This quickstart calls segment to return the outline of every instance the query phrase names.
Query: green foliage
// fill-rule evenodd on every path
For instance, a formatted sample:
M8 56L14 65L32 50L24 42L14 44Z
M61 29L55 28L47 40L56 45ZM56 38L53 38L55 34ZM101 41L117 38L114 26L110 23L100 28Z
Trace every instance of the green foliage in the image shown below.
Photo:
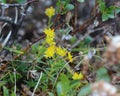
M70 88L73 89L77 89L82 86L82 82L81 82L78 80L73 80L71 81L70 82Z
M65 9L69 11L70 10L74 9L74 5L72 4L67 4L65 8Z
M30 80L26 80L25 82L30 88L34 88L37 82L38 81L36 81L32 79Z
M60 82L58 82L57 87L57 92L58 96L66 96L66 93L63 87L63 84ZM64 92L65 92L65 93L64 94Z
M6 3L6 0L1 0L2 3Z
M26 0L15 0L19 3L23 3L27 1Z
M28 66L26 66L26 63L23 63L17 62L15 63L19 65L16 66L16 70L19 72L23 72L23 73L28 71Z
M76 0L79 2L84 2L86 0Z
M51 96L55 96L54 93L50 92L48 92L48 95Z
M70 3L70 0L58 0L57 4L58 10L59 13L64 14L69 11L74 9L74 5ZM84 2L84 0L76 0L79 2Z
M110 18L115 18L115 15L119 13L120 11L120 7L114 6L106 7L106 5L104 1L105 0L100 0L98 1L99 3L99 7L102 14L102 21L106 21Z
M6 81L0 81L0 88L6 84Z
M65 74L61 74L60 77L60 82L57 83L57 87L55 88L57 88L57 92L58 96L67 96L67 94L70 89L70 82Z
M68 77L68 75L61 73L60 77L58 78L60 79L56 86L57 94L59 96L75 96L77 92L77 90L81 85L80 81L78 80L70 80Z
M7 87L3 86L3 96L16 96L16 95L12 90L11 94L10 91Z
M12 91L11 95L9 96L16 96L16 94Z
M9 96L9 91L4 85L3 88L3 96Z
M57 8L58 13L64 14L69 11L74 9L74 5L70 3L70 0L58 0L57 5L58 10Z
M88 96L91 92L91 88L89 84L83 87L79 90L78 96Z
M3 89L3 96L16 96L16 95L13 90L14 86L14 84L17 83L26 84L32 92L36 85L38 78L34 76L39 74L42 70L43 74L40 83L37 89L39 90L35 93L43 92L47 93L50 96L88 96L91 92L91 88L89 82L86 83L87 79L86 81L87 76L86 76L81 80L74 80L72 79L72 75L77 71L85 71L81 69L84 68L79 64L83 64L84 64L83 59L83 58L88 56L88 52L90 49L90 43L92 42L93 38L90 36L86 36L86 38L79 43L77 47L71 50L75 55L74 60L76 62L69 62L67 61L67 57L63 57L56 54L52 57L48 58L46 58L44 54L46 49L48 45L46 45L44 40L32 45L30 49L25 52L20 49L22 48L17 46L15 49L7 47L3 48L13 53L13 56L20 55L18 59L12 60L9 63L7 71L5 69L5 73L3 77L2 75L0 79L1 80L0 84L0 88ZM107 8L104 1L103 0L99 0L99 7L102 14L102 20L105 21L109 19L110 18L115 18L115 14L114 14L116 11L116 14L120 12L120 8L115 6L111 6ZM95 72L96 76L95 80L97 81L101 80L110 81L110 78L107 69L103 67L99 68L99 69L95 68L93 68L97 66L92 66L92 71L90 65L92 64L87 64L83 67L88 67L89 72L87 73L89 74L90 71ZM65 14L70 11L74 9L75 5L70 3L71 0L58 0L57 5L57 12L60 14ZM59 31L60 35L69 35L72 30L71 25L67 24L66 23L67 27L63 29L61 28ZM78 40L75 36L71 36L71 40L70 38L69 43L70 44L68 47L74 44ZM19 3L27 2L26 1L26 0L15 0ZM12 69L16 69L16 73L14 74ZM37 72L30 73L31 70L35 70ZM12 87L6 86L9 82L11 86L12 84ZM84 2L84 0L76 0L79 2ZM2 0L1 2L6 3L6 0ZM60 45L58 41L56 45ZM51 25L52 19L49 22ZM91 60L90 59L90 63L93 61ZM78 68L75 67L79 65ZM97 71L93 70L97 69ZM14 75L16 75L16 78L15 77ZM16 80L16 82L15 83L15 78ZM17 89L19 90L18 86ZM57 37L54 38L57 39ZM48 26L49 27L52 25Z
M16 1L18 3L25 3L27 1L25 0L13 0ZM7 3L7 0L1 0L0 2L5 3Z
M97 70L97 81L102 80L109 82L110 80L110 76L109 78L108 72L106 68L101 68Z
M18 49L19 50L15 49L6 47L3 48L11 52L18 54L23 54L25 52L23 52Z
M36 58L40 58L40 55L42 58L44 51L45 53L46 47L42 45L41 46L38 42L38 44L36 44L31 47L32 48L31 52L32 51Z
M86 37L84 43L85 41L85 45L89 45L92 41L94 39L90 36L88 36Z
M105 2L102 0L97 1L99 2L99 7L101 12L104 12L106 8Z

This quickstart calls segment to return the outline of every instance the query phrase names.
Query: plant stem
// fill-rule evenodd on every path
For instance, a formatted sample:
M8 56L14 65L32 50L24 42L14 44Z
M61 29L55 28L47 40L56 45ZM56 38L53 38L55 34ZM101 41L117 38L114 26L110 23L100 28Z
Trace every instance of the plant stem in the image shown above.
M40 76L36 85L32 94L32 96L34 96L36 90L42 77L42 71L40 75Z

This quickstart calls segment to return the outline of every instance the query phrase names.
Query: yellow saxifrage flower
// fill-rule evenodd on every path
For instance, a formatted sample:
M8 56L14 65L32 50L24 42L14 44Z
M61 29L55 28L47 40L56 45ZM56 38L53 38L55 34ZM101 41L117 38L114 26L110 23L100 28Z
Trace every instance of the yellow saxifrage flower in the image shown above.
M61 56L65 56L67 52L66 50L60 47L56 47L56 53Z
M55 53L55 45L50 45L45 52L45 56L48 58L53 57Z
M55 15L55 10L51 5L51 7L46 9L45 12L46 15L50 18Z
M84 78L82 77L84 77L82 73L79 73L79 74L75 72L72 77L74 80L80 80Z
M68 52L68 58L70 62L73 62L73 60L72 56L70 52Z
M54 38L46 37L45 40L46 43L52 45L54 44L55 46Z
M55 36L55 34L54 29L47 28L44 30L44 34L45 33L47 37L54 38Z

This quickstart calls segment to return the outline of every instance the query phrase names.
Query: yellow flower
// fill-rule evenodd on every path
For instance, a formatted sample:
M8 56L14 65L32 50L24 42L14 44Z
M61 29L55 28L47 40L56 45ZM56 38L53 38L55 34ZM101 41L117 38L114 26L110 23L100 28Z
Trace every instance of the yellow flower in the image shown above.
M47 37L45 39L46 43L51 45L55 44L54 39L55 38Z
M67 52L66 51L66 50L60 47L56 47L56 53L61 56L65 56Z
M55 36L55 34L54 29L46 28L44 31L44 32L48 38L49 37L54 38Z
M79 74L75 72L72 77L74 80L79 80L83 79L83 75L84 74L80 73Z
M70 52L68 52L68 58L70 62L73 62L73 60L72 56Z
M46 15L50 18L55 15L55 10L51 5L51 7L46 9L45 12Z
M55 45L50 45L45 52L45 56L48 58L53 57L55 52Z

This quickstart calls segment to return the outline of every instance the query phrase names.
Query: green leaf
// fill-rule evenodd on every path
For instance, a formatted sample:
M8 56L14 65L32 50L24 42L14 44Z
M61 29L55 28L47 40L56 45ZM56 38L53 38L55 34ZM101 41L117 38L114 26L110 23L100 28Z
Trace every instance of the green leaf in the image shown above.
M81 82L78 80L72 80L70 84L70 88L73 89L71 88L75 89L79 88L81 86Z
M79 2L84 2L86 0L76 0Z
M27 1L26 0L15 0L19 3L23 3Z
M33 80L28 80L30 81L25 81L30 88L34 88L37 82Z
M111 18L115 18L115 15L113 14L108 14L108 17Z
M50 96L54 96L54 94L52 92L48 92L48 95Z
M62 85L64 92L67 92L70 88L70 82L65 74L61 74L60 77Z
M65 74L61 74L60 77L60 82L57 83L57 87L55 88L57 88L57 92L58 96L67 96L68 90L69 92L71 88L70 87L70 82L66 75Z
M6 3L6 0L1 0L2 3Z
M108 14L104 14L106 13L102 14L102 21L107 21L109 19Z
M109 82L110 80L110 76L109 78L108 72L106 68L99 68L101 69L97 70L97 81L102 80Z
M115 13L117 13L117 15L120 11L120 7L116 7L115 9Z
M74 9L74 5L72 4L68 4L67 3L66 8L68 11L70 10L73 10Z
M18 50L6 47L4 47L4 49L9 50L11 52L13 52L17 54L23 54L25 52Z
M61 82L59 82L58 81L57 85L56 89L57 87L57 92L58 96L66 96L66 95L63 90L64 90Z
M11 82L12 83L14 83L14 75L10 73L9 74Z
M91 89L90 85L85 85L87 86L82 87L79 92L77 96L87 96L91 93Z
M11 96L16 96L16 95L12 90Z
M9 91L8 90L4 85L3 87L3 96L9 96Z
M102 12L104 12L106 8L105 3L103 0L99 0L99 5L101 13Z
M4 85L7 83L4 81L0 81L0 88Z
M107 13L109 18L115 18L114 10L115 12L114 7L112 7L108 9Z
M85 39L85 44L90 44L92 42L93 38L91 36L87 36Z
M36 45L32 45L32 52L38 57L43 54L46 49L45 46L43 46L39 44L34 44Z

